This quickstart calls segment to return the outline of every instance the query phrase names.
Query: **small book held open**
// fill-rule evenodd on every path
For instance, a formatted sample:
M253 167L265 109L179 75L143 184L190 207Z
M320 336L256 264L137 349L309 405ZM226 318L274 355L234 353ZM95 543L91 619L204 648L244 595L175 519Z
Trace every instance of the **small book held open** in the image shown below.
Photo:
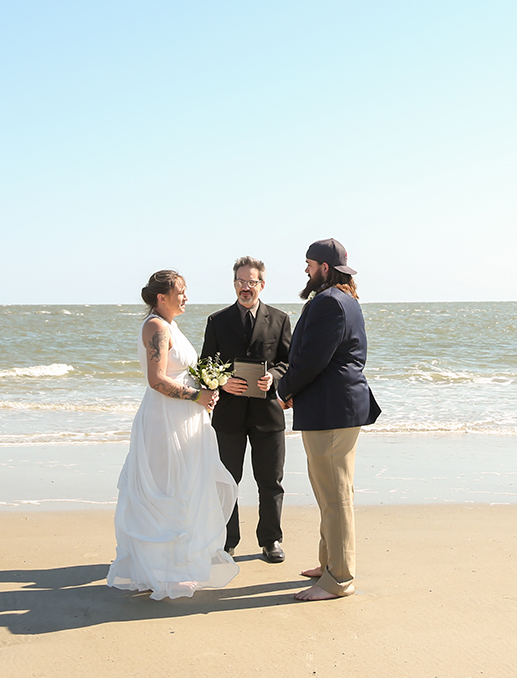
M247 390L240 395L247 397L262 398L262 399L266 398L266 392L261 390L257 385L258 380L266 374L267 369L267 365L266 361L251 360L243 359L234 359L234 372L233 376L247 381Z

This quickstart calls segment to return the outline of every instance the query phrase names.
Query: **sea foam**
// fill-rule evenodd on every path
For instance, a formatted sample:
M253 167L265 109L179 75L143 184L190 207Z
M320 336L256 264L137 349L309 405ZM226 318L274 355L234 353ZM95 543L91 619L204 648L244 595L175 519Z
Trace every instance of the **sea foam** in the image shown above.
M13 368L6 370L0 371L0 378L11 377L34 377L38 378L43 377L55 377L64 376L75 369L73 366L66 364L58 363L54 363L49 365L41 365L19 368Z

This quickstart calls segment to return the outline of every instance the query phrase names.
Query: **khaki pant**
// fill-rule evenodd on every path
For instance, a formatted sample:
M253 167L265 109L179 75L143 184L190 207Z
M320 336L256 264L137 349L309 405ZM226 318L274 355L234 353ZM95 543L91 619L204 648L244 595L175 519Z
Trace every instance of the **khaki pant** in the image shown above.
M321 513L319 556L320 563L323 573L318 582L319 586L330 593L340 596L346 595L346 591L353 583L355 575L355 522L353 501L354 491L353 484L356 446L361 427L317 431L301 431L307 457L309 478Z

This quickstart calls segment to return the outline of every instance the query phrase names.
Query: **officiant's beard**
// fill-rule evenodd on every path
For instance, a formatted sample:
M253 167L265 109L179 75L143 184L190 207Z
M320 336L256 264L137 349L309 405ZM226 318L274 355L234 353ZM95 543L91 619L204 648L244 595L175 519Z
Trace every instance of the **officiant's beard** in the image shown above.
M312 278L310 277L305 287L299 294L300 298L306 300L310 295L313 291L317 291L322 287L325 282L325 278L321 271L317 271L317 272Z

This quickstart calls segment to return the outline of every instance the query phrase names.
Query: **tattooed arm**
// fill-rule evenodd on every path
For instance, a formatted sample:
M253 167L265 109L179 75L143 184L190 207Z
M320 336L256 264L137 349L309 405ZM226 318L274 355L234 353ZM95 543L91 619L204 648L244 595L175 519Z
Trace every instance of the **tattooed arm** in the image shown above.
M168 353L173 344L168 328L164 322L158 318L153 317L146 322L143 329L143 340L147 355L147 362L148 382L151 387L166 396L179 399L195 401L212 410L217 400L217 395L212 391L205 389L200 390L183 384L167 376Z

